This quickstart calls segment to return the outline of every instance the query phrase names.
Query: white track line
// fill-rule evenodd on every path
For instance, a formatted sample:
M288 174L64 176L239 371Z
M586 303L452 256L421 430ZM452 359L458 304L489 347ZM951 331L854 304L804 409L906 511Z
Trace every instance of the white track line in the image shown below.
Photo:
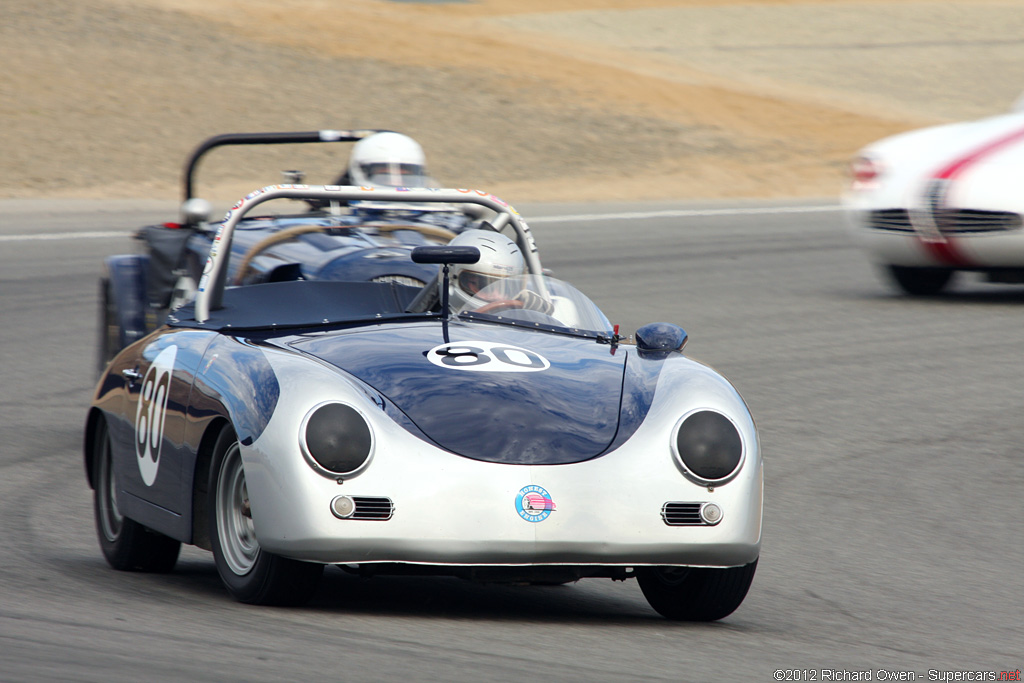
M131 235L131 231L95 231L91 232L72 232L25 234L0 235L0 242L39 241L61 240L74 239L90 239L123 238Z
M628 220L653 218L696 217L741 215L786 214L829 212L840 211L843 207L837 205L825 206L789 207L766 207L754 208L674 210L596 214L583 214L556 216L526 217L528 224L583 221L608 220Z
M838 205L824 205L801 207L774 207L722 209L664 210L660 211L595 214L584 214L526 217L528 224L555 223L582 221L637 220L657 218L672 218L747 215L818 213L839 211L843 208ZM0 242L18 242L81 239L98 239L121 238L132 235L130 231L118 231L64 232L29 234L0 235Z

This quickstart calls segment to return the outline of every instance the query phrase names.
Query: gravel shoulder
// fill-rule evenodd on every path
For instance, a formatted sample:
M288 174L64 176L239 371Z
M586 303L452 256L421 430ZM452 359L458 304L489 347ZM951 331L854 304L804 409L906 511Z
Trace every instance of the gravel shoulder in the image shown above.
M558 201L829 197L839 192L847 159L862 145L880 137L923 125L999 113L1013 105L1024 85L1024 0L945 2L906 0L791 1L483 0L476 2L406 2L366 0L3 0L0 53L6 67L0 75L0 198L177 198L183 161L196 143L215 134L240 131L383 128L405 131L424 144L434 175L447 184L485 188L515 202ZM200 168L199 187L213 199L231 199L259 184L279 182L282 168L303 168L309 182L328 182L348 157L343 146L217 150Z

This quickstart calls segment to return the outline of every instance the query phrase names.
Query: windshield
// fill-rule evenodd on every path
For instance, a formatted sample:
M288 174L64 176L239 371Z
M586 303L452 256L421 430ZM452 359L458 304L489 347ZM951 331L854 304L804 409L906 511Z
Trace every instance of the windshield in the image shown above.
M541 275L525 275L497 278L476 291L468 301L455 312L459 316L484 318L522 326L571 332L577 334L608 336L612 334L612 327L607 318L589 298L567 282Z

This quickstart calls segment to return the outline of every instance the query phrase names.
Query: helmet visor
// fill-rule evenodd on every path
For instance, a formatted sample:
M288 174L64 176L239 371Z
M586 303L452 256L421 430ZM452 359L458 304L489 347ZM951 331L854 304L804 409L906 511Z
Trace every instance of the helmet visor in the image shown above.
M361 169L370 184L374 186L403 187L430 187L433 183L432 179L428 177L424 166L417 164L382 162L361 164Z
M503 286L507 284L505 276L489 275L469 270L464 270L459 273L457 281L458 287L469 296L486 301L504 300L510 297L509 287Z

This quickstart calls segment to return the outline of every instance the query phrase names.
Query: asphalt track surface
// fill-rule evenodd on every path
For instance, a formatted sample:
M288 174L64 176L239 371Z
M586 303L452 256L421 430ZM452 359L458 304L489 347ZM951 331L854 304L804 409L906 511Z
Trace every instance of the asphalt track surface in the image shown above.
M956 680L953 672L997 673L1024 668L1024 455L1022 449L1024 398L1024 289L967 282L943 300L911 300L893 294L849 242L835 207L819 205L520 207L533 226L545 265L589 294L627 332L648 321L669 320L682 324L691 336L688 353L727 374L747 399L758 423L766 465L764 547L748 599L730 618L710 625L664 621L647 606L636 583L592 579L561 587L486 586L445 578L380 578L365 582L330 568L313 603L302 609L259 608L234 603L221 587L210 554L186 548L173 575L125 574L108 569L98 549L80 453L83 420L90 395L96 335L96 279L103 256L129 249L128 230L175 214L143 205L81 205L79 214L8 203L0 207L0 653L0 681L355 681L514 681L773 681L776 669L796 671L796 680L854 680L912 671L919 680Z

